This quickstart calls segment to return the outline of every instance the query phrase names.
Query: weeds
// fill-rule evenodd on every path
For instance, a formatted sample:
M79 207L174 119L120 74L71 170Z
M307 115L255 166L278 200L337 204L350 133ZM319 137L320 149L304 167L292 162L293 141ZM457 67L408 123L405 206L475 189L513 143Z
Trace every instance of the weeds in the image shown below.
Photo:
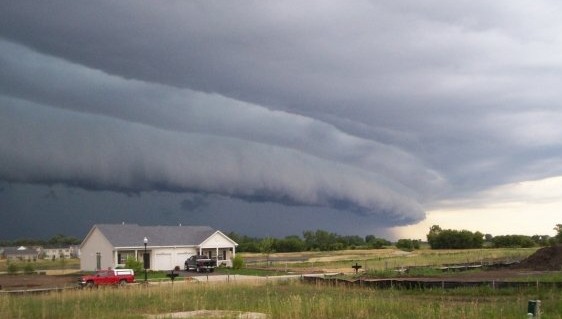
M393 318L397 319L410 318L523 318L527 300L539 297L543 300L543 318L561 318L558 311L562 306L559 290L537 291L533 289L495 290L484 288L463 288L444 291L440 289L428 290L380 290L355 287L336 287L302 284L296 280L279 284L274 282L258 283L186 284L170 286L147 287L131 287L127 289L115 289L81 290L33 296L0 296L0 317L5 318L143 318L143 314L152 314L199 310L225 310L246 311L266 313L271 318Z

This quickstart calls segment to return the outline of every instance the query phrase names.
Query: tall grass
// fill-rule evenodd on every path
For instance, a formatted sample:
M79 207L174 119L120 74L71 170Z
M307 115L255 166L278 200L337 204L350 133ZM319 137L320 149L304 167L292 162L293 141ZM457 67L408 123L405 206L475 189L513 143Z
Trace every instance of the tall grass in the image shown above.
M5 259L0 259L0 272L7 272L9 265L15 266L18 270L22 271L27 267L31 267L36 270L68 269L79 269L80 265L80 260L76 258L70 259L59 259L55 260L41 259L33 261L18 261L20 260L12 261L14 260L9 261Z
M0 295L0 318L143 318L143 314L155 314L206 309L211 310L230 310L266 313L271 318L393 318L397 319L428 318L491 318L525 318L527 301L538 297L542 299L543 319L562 318L562 301L559 290L550 290L538 291L534 289L514 290L495 290L478 288L450 290L376 290L357 287L335 287L303 284L297 281L287 282L199 284L180 284L152 287L132 287L125 289L116 289L80 290L32 296L12 296Z

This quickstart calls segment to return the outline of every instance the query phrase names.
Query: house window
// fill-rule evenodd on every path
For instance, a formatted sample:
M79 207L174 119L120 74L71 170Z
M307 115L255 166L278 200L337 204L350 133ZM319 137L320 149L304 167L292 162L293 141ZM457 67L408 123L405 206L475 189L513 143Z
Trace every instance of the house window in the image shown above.
M125 264L128 258L130 258L134 259L135 257L135 252L133 251L121 251L117 253L118 259L118 264Z

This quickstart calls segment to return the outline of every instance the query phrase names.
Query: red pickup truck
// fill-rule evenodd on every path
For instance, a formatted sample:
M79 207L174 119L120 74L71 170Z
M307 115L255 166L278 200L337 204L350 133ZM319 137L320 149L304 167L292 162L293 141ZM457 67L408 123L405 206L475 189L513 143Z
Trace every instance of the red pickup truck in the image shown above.
M87 275L80 277L80 282L79 282L82 287L89 287L89 288L102 285L115 285L124 286L129 283L133 283L135 281L134 272L132 269L111 269L109 270L104 270L98 271L92 275Z

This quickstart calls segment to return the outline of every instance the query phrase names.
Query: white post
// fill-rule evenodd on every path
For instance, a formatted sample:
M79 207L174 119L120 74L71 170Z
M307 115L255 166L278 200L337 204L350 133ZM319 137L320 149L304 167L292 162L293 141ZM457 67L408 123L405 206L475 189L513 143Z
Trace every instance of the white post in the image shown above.
M113 267L111 268L116 268L119 263L118 256L118 251L116 250L114 251L114 255L113 262L114 260Z

